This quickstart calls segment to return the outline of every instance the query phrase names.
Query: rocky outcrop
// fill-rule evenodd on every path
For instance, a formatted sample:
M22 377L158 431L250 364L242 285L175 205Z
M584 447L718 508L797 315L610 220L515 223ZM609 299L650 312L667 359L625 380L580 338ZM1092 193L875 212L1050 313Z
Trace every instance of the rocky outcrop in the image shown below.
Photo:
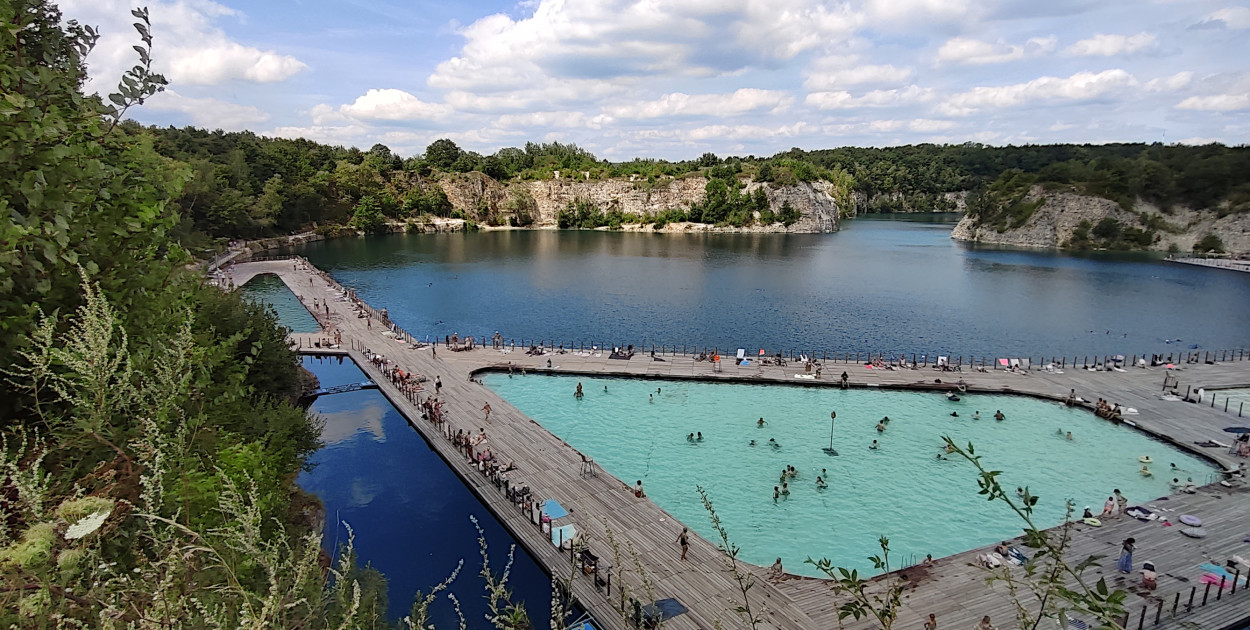
M1063 248L1081 244L1080 234L1090 232L1092 228L1110 217L1124 228L1132 228L1153 233L1152 242L1147 245L1135 244L1132 248L1157 251L1177 250L1185 252L1192 251L1195 243L1208 234L1214 233L1220 237L1227 252L1240 253L1250 251L1250 214L1231 214L1221 218L1216 210L1196 210L1176 207L1165 213L1154 205L1138 201L1130 212L1115 202L1107 199L1068 192L1047 191L1036 185L1027 194L1026 201L1042 200L1041 204L1023 224L1000 231L991 226L984 225L972 214L965 215L951 233L951 239L963 241L1033 248ZM1091 245L1098 246L1098 240L1095 236Z
M968 191L916 195L910 198L901 192L877 193L870 196L862 192L853 192L849 209L843 209L843 217L882 213L962 213L966 211Z
M504 184L479 172L443 176L437 181L455 210L481 221L492 215L499 217L515 216L519 207L532 214L533 227L556 227L559 213L572 203L587 201L603 212L617 211L638 218L638 223L651 223L654 217L670 209L686 209L705 200L708 180L702 177L667 178L659 181L616 179L587 179L583 177L511 182ZM802 214L800 220L789 226L775 225L769 231L806 232L832 232L838 229L839 208L830 182L818 182L774 187L770 185L751 182L744 185L744 191L750 193L763 186L773 211L778 213L787 201Z

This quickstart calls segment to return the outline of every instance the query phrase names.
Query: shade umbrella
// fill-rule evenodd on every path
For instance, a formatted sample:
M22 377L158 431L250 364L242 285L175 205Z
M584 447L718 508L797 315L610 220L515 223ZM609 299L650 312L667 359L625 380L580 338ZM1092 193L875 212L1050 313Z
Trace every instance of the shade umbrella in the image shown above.
M1239 434L1250 433L1250 427L1227 427L1222 431L1230 433Z

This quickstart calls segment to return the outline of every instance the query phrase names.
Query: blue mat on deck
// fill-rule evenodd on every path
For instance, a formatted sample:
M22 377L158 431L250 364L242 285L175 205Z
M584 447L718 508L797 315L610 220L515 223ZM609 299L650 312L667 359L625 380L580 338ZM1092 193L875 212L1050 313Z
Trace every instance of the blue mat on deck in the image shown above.
M671 598L667 598L655 602L644 607L644 612L649 618L657 612L661 615L661 620L667 620L688 611L687 608L675 599Z
M555 499L548 499L543 503L542 511L554 520L568 515L567 510L560 505Z

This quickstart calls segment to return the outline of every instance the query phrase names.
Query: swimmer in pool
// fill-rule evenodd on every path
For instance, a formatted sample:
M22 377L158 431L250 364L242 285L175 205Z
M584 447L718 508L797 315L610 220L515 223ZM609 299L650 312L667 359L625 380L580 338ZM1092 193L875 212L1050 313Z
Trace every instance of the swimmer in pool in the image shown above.
M1064 432L1062 428L1058 428L1056 434L1061 436L1064 435Z
M1147 465L1143 465L1140 471L1139 471L1142 476L1148 477L1152 476L1152 472L1149 470Z
M694 435L695 434L691 433L686 438L688 442L694 442Z
M780 490L778 486L774 486L773 499L776 502L780 496Z
M886 428L884 423L880 422L876 425L876 431L879 433L883 433L885 429Z
M784 496L788 496L790 493L788 486L788 483L783 483L781 487L781 494Z
M827 487L827 483L823 479L823 478L818 476L816 482L816 487L822 489Z
M700 431L697 434L696 441L701 442L702 442L704 438L703 437Z
M979 410L977 411L975 411L974 414L973 419L975 420L979 420L980 418Z
M757 427L761 428L764 427L766 423L764 419L761 416L757 422Z
M749 441L749 446L753 446L752 447L756 446L756 441L752 439L752 440Z
M869 448L872 450L877 450L878 448L878 442L877 440L873 440Z
M959 417L957 412L951 412L950 416L953 417Z
M769 445L775 448L780 448L781 446L780 444L776 442L774 438L770 438L769 441Z
M1000 411L1002 410L997 410L994 417L996 421L1002 421L1005 419L1005 415Z
M1066 440L1069 441L1073 441L1073 436L1071 432L1070 431L1066 433Z
M1023 488L1022 487L1018 487L1016 491L1016 495L1019 497L1023 497L1025 493Z

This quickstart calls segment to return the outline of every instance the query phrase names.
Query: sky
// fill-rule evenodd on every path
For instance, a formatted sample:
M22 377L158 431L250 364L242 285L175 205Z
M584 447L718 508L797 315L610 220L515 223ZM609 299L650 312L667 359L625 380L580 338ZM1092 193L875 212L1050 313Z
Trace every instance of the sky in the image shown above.
M402 156L419 155L432 140L445 137L482 154L528 142L572 142L614 162L636 157L690 159L708 151L721 155L770 155L792 148L976 142L993 145L1064 142L1250 143L1250 2L1229 0L529 0L519 2L400 0L146 0L153 24L155 68L170 80L168 89L131 114L142 123L254 132L366 149L381 142ZM60 0L64 18L99 27L103 35L89 58L89 91L110 92L123 71L135 63L132 0Z

